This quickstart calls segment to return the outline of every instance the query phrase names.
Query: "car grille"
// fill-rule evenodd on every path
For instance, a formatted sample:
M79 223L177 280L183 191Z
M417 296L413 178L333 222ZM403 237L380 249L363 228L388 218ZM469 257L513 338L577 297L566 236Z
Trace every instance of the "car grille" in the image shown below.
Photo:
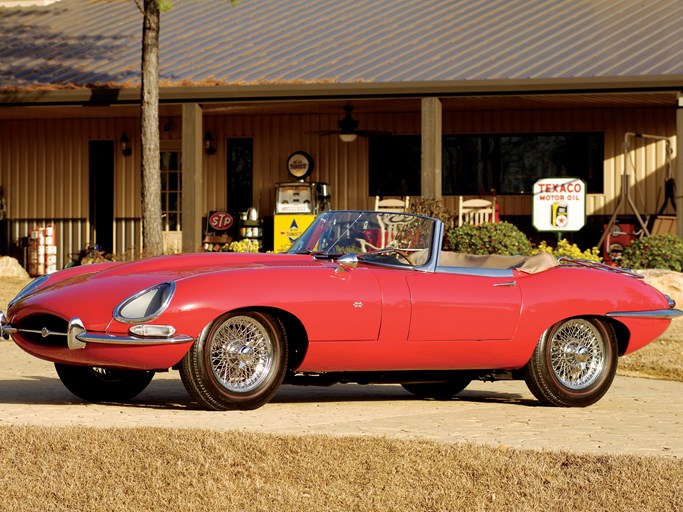
M44 314L34 314L24 318L19 322L12 325L19 330L18 334L24 339L32 343L50 346L67 346L67 339L68 321L54 315Z

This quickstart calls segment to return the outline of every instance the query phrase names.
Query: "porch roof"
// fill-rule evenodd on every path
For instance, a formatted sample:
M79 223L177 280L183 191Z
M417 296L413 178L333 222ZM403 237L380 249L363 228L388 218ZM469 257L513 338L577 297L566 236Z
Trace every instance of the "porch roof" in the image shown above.
M160 50L161 101L176 102L192 98L204 101L323 98L360 96L369 97L488 95L526 94L679 91L683 86L683 3L679 0L445 0L241 0L233 6L228 0L173 0L174 8L162 14ZM0 54L0 104L19 105L39 103L86 104L133 103L139 101L141 14L133 1L61 0L52 4L24 7L0 7L0 30L4 34Z

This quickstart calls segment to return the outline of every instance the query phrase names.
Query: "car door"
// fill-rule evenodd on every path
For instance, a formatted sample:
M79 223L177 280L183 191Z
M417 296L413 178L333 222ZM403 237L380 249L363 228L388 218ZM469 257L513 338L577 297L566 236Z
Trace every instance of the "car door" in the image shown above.
M303 283L289 293L287 309L303 320L310 340L315 341L377 341L382 318L382 294L376 277L370 269L360 268L345 272L335 272L334 268L325 268L324 270L307 274Z
M449 273L437 271L433 273L415 273L408 278L408 283L412 306L410 328L408 336L409 341L449 341L508 340L512 338L518 326L521 309L521 295L518 283L511 274L498 276Z

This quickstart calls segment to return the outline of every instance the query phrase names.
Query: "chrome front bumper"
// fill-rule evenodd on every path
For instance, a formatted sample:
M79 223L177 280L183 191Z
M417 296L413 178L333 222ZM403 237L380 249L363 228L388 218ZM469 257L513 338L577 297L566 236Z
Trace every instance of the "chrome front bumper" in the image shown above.
M51 336L65 336L67 339L67 345L69 349L76 350L85 348L87 343L106 344L113 344L135 346L163 345L188 343L194 341L193 337L185 335L175 335L171 337L153 337L147 338L131 336L88 333L82 322L79 318L74 318L69 321L66 333L51 331L45 328L39 330L35 329L20 329L8 324L4 313L0 310L0 336L4 339L8 339L12 334L19 333L39 334L44 338Z

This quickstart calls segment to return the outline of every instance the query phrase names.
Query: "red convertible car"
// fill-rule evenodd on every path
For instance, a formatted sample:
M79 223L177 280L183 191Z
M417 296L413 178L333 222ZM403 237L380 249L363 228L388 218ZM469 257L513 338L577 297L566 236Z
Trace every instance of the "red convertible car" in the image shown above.
M532 393L543 403L561 406L588 406L603 397L613 381L619 356L633 352L660 336L679 312L672 300L627 271L579 261L559 261L545 253L533 256L476 256L442 251L444 225L436 219L409 214L356 211L334 211L321 214L286 254L203 253L168 256L123 263L105 263L75 267L35 279L13 299L0 321L3 336L10 336L27 353L54 362L60 379L71 392L86 401L124 401L133 398L149 384L155 372L177 369L190 396L208 409L256 409L271 400L281 384L396 383L420 397L447 399L462 391L471 380L524 379Z

